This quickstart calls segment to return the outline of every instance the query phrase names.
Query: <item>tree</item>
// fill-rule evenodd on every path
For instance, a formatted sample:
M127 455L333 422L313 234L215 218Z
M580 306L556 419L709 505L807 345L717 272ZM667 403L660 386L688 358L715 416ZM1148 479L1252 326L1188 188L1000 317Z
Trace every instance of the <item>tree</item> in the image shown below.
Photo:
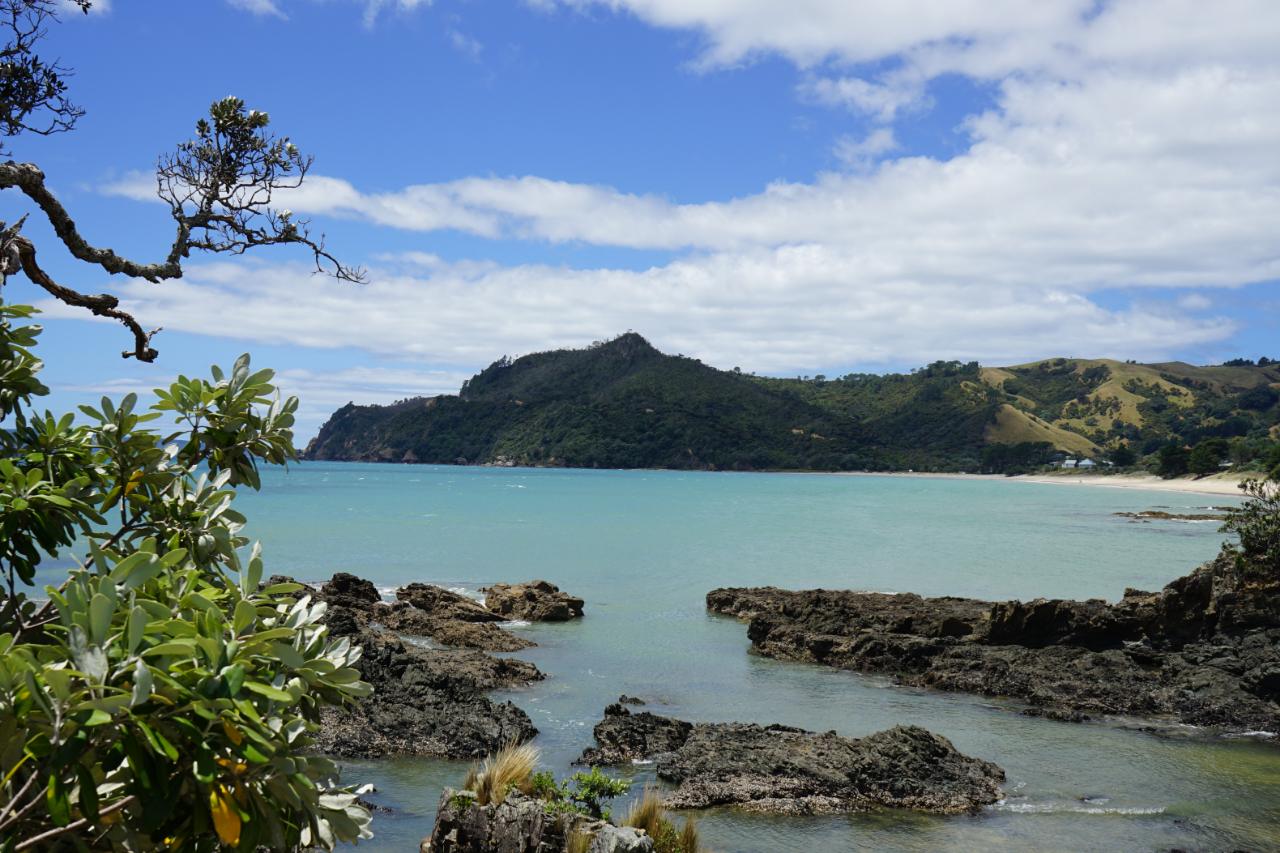
M1192 473L1203 476L1218 471L1221 463L1229 448L1227 441L1221 438L1212 438L1199 442L1189 454L1187 461L1187 469Z
M0 163L0 189L18 189L37 205L66 249L75 257L109 272L158 282L183 276L182 262L194 250L238 255L254 247L297 244L311 250L317 269L350 281L363 281L364 271L344 265L325 249L323 238L312 239L307 222L271 205L277 192L299 187L312 163L288 138L270 135L268 113L248 109L240 98L228 97L212 104L210 118L198 120L194 139L180 143L174 153L159 158L156 191L169 205L176 227L175 237L163 261L142 264L88 243L68 212L45 185L45 175L34 163ZM65 69L43 62L33 53L48 21L56 20L57 3L51 0L0 0L0 28L8 32L0 94L0 131L9 136L31 128L36 115L50 116L35 132L70 131L82 111L65 100ZM25 216L7 228L0 222L0 279L20 272L60 301L121 322L133 335L133 347L121 355L151 363L158 354L150 342L157 330L145 331L132 315L119 309L119 299L111 294L88 295L55 282L38 264L35 244L20 233ZM89 0L75 0L87 12Z
M231 850L326 848L368 835L369 815L350 789L337 787L334 763L307 753L323 707L356 700L370 691L354 667L361 650L327 635L324 603L314 603L293 583L263 583L263 557L240 533L246 520L232 507L236 487L259 488L259 466L284 464L295 458L292 435L296 398L280 399L269 370L252 371L248 355L207 380L179 378L144 412L134 395L81 408L85 421L32 408L44 393L32 307L0 303L0 627L0 850ZM216 103L194 139L160 162L158 182L179 230L166 260L142 265L86 242L33 164L0 163L0 188L17 188L40 208L71 255L102 269L157 281L179 277L190 250L237 253L262 245L302 243L339 277L360 277L336 261L287 212L270 209L272 191L299 182L310 164L289 141L266 135L267 117L232 97ZM69 131L81 112L65 98L65 70L37 57L36 46L60 4L51 0L0 0L0 26L10 37L0 57L0 135ZM152 361L151 336L107 294L88 296L53 281L37 263L35 245L20 233L24 218L0 230L0 287L19 271L60 300L122 321L135 337L125 356ZM60 586L47 586L43 602L29 592L40 564L54 555L77 563ZM178 428L159 433L148 425L168 416Z
M1265 479L1250 479L1241 484L1241 488L1249 498L1241 506L1229 509L1222 530L1238 537L1237 565L1246 579L1257 579L1273 582L1280 578L1280 480L1272 477Z
M1118 445L1109 452L1108 458L1116 468L1120 468L1129 467L1135 464L1137 460L1137 456L1135 452L1126 445Z
M1170 478L1187 474L1190 452L1184 445L1175 441L1165 444L1159 448L1158 457L1157 473L1164 478Z

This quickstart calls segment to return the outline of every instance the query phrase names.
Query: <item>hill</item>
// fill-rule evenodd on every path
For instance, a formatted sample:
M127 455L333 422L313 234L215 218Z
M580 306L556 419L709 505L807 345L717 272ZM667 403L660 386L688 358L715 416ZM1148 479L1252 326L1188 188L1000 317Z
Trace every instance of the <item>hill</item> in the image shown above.
M692 358L662 354L638 334L630 333L585 349L549 351L497 361L463 384L459 394L406 400L389 406L344 406L332 415L304 453L308 459L635 468L684 468L738 470L1004 470L1043 463L1066 453L1098 457L1124 447L1143 457L1169 445L1193 445L1213 440L1214 448L1242 463L1268 455L1280 433L1280 366L1268 361L1206 367L1061 358L1007 367L982 367L976 363L938 362L907 374L852 374L838 378L771 378L715 369Z

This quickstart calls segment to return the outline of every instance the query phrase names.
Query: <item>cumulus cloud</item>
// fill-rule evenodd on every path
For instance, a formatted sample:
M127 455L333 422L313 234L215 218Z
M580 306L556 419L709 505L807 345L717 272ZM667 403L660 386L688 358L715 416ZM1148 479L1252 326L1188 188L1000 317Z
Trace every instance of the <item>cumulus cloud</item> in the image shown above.
M1175 348L1220 340L1235 331L1230 322L1167 309L1111 310L1072 290L954 281L922 283L862 252L810 245L705 255L639 271L436 263L428 270L377 269L370 283L359 287L313 276L306 267L221 263L193 265L186 278L157 287L136 280L119 289L124 307L170 330L316 348L360 348L377 355L418 360L467 374L499 355L583 344L635 328L665 350L697 356L712 364L784 375L855 364L922 363L938 358L976 358L989 363L1018 362L1052 353L1163 359ZM52 301L43 306L53 316L83 316Z
M232 6L256 15L283 18L287 17L274 0L227 0Z
M666 349L763 372L790 372L857 364L918 363L942 356L1013 362L1058 353L1158 359L1233 334L1231 322L1203 315L1212 305L1205 297L1119 309L1104 307L1097 292L1147 286L1228 287L1280 278L1280 251L1273 224L1280 221L1280 11L1273 3L1233 0L1211 5L1183 0L1047 0L1031 4L1016 0L883 0L851 6L845 1L600 0L653 25L701 32L706 42L699 62L708 70L776 52L803 69L802 95L863 113L873 125L864 135L837 140L834 153L852 168L801 181L777 182L736 198L681 200L534 175L484 176L382 189L363 188L343 178L317 176L281 204L312 215L354 218L407 231L455 230L496 240L573 242L681 253L673 262L642 271L448 261L423 253L384 258L372 284L360 290L312 279L289 267L202 265L183 283L124 288L130 307L168 327L318 347L347 346L473 368L499 354L583 343L633 327ZM990 107L964 120L965 150L949 159L903 155L892 126L905 110L926 108L927 82L946 73L984 81L993 93ZM133 177L107 189L141 199L155 196L152 179ZM217 308L232 297L242 308L233 318ZM593 0L568 0L560 5L597 6Z
M309 439L335 410L352 401L361 405L390 403L411 397L455 393L472 372L460 370L429 370L365 365L327 371L295 367L277 370L274 381L282 396L298 396L300 403L296 418L295 434L300 442ZM176 376L148 378L118 378L85 384L60 385L58 391L63 392L109 396L116 400L125 394L136 393L145 404L153 400L153 389L169 385Z

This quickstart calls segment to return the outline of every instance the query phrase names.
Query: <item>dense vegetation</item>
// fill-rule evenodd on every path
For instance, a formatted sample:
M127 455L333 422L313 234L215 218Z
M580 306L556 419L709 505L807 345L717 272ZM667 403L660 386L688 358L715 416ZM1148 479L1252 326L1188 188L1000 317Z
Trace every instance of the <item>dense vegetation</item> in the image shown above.
M983 368L976 363L938 362L908 374L853 374L837 378L766 378L712 368L694 359L662 354L635 333L584 349L552 351L497 361L466 382L458 395L411 399L389 406L345 406L333 415L307 449L307 458L473 464L502 463L583 467L729 469L1026 471L1075 455L1126 467L1146 460L1168 475L1213 472L1225 462L1248 468L1280 464L1280 368L1272 363L1199 368L1180 364L1156 365L1059 359L1010 368Z

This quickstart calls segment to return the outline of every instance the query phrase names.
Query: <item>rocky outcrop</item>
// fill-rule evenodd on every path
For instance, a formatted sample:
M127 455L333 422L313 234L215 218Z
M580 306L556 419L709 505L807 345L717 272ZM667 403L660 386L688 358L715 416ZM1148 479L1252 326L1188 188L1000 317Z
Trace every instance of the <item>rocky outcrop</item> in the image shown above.
M527 683L544 677L533 664L521 660L493 658L478 649L515 650L532 644L499 628L492 613L480 622L473 613L481 605L447 590L416 583L400 591L403 599L387 605L371 582L347 573L338 573L318 589L306 586L297 594L318 597L329 606L324 619L332 636L345 637L364 648L358 666L363 680L373 685L374 693L348 707L323 709L315 746L319 751L344 757L377 758L398 755L413 755L470 758L488 755L508 743L527 741L538 733L526 713L509 702L495 703L484 695L490 690ZM404 639L398 633L429 637L452 648L443 648ZM288 578L275 576L267 584L289 582ZM420 609L414 601L434 609Z
M479 805L471 792L446 789L441 797L432 834L420 847L432 853L566 853L571 836L579 834L590 839L586 850L590 853L652 853L654 841L639 830L562 812L554 814L547 812L544 801L512 791L499 805Z
M504 621L504 616L463 595L435 585L420 583L412 583L396 591L396 598L438 619L445 620L473 622L495 622Z
M604 718L593 729L597 746L586 749L577 763L587 765L617 765L673 752L686 742L692 729L691 723L646 712L632 713L621 701L606 707Z
M349 707L324 709L316 742L318 751L344 757L375 758L399 755L441 756L459 758L483 757L511 742L526 742L538 733L525 712L509 702L495 703L484 695L487 691L543 678L535 666L524 661L494 658L471 649L427 649L414 646L385 630L359 627L349 609L335 608L328 616L331 633L346 633L364 649L358 665L362 678L375 688L372 694Z
M796 814L849 812L882 806L949 814L971 812L1000 799L1004 773L996 764L962 754L946 739L915 726L900 726L862 738L847 738L832 732L816 733L786 726L733 723L690 723L645 713L634 714L620 703L610 705L594 731L598 746L583 753L583 763L619 763L646 756L655 759L657 777L677 786L663 798L669 808L695 808L731 804L757 811Z
M1280 729L1280 583L1245 582L1231 554L1225 554L1154 593L1128 589L1120 602L1047 600L1002 602L820 590L794 592L771 588L714 590L706 596L708 609L747 620L753 651L769 657L818 663L844 669L892 675L903 684L1008 697L1027 703L1029 713L1073 720L1109 715L1151 717L1237 732Z
M495 584L483 590L486 596L485 607L492 612L500 614L505 618L532 621L565 621L583 616L583 599L561 592L558 587L544 580L535 580L525 584Z

